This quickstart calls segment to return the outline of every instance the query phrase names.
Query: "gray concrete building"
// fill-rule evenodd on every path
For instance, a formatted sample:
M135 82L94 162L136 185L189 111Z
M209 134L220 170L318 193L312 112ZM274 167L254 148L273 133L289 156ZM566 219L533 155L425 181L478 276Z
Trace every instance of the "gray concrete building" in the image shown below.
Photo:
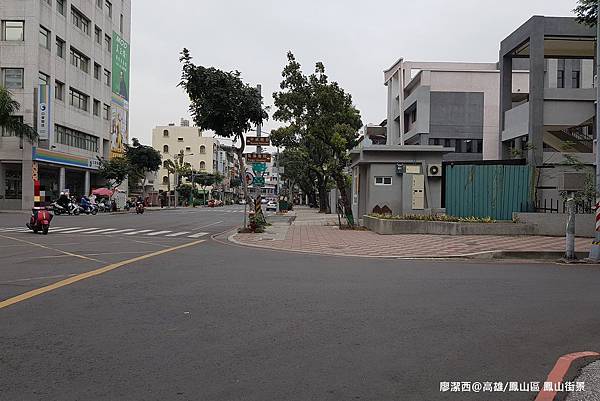
M25 209L32 206L34 199L34 179L40 182L42 203L56 198L61 191L66 190L75 195L89 194L91 189L102 184L97 172L99 164L98 157L107 159L121 154L128 139L129 79L129 53L131 10L131 0L1 0L0 5L0 84L8 88L21 105L20 116L24 122L36 128L40 135L39 143L31 144L19 140L10 132L0 132L0 209Z
M499 138L498 106L499 98L499 72L496 63L428 62L415 62L401 59L384 72L385 84L388 88L387 143L391 145L437 145L454 148L455 152L446 154L443 160L493 160L501 158L498 148ZM514 84L527 87L527 72L515 71Z
M500 123L501 139L499 152L506 158L524 158L537 169L536 199L558 198L557 181L563 171L571 169L573 161L589 166L593 166L595 102L596 92L594 81L595 30L576 22L575 18L534 16L505 38L500 44ZM529 81L526 88L515 87L514 72L516 68L528 70Z

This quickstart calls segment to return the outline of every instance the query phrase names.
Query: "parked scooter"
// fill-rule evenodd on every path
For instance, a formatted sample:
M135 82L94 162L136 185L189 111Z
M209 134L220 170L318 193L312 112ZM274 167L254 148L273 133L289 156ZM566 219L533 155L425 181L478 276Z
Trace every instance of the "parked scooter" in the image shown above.
M68 210L63 207L56 202L55 202L51 205L53 213L56 215L68 214Z
M45 235L47 235L49 231L51 221L53 216L51 212L45 208L41 207L33 207L32 210L32 214L30 218L30 222L25 225L35 233L41 232Z
M95 215L98 213L98 209L97 205L92 203L86 196L82 197L79 206L80 212L89 215Z
M78 204L73 200L69 203L68 208L68 212L71 216L72 215L78 216L80 213L80 208Z

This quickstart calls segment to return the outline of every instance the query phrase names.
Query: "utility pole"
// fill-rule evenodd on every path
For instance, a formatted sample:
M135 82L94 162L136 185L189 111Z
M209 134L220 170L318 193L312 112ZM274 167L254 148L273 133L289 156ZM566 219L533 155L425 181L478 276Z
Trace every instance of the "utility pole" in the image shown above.
M600 197L599 199L600 191L600 84L600 4L600 0L599 0L597 6L597 23L596 27L597 31L596 46L596 118L595 124L596 136L596 152L595 156L596 170L596 197L595 224L596 232L595 239L592 245L589 258L596 262L600 261Z
M276 213L280 213L281 212L280 207L280 172L279 151L279 147L278 145L277 149L276 168L277 174L276 195L277 193L276 208Z

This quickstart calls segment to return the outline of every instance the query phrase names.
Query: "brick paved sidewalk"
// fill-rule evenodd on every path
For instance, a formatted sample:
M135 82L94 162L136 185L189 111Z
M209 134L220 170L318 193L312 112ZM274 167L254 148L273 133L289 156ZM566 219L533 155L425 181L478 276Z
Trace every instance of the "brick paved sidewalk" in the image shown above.
M502 251L564 251L566 239L557 237L516 236L471 236L413 235L379 235L369 231L354 231L340 230L336 227L312 225L293 225L284 227L280 226L272 226L263 234L236 234L230 238L239 244L282 250L306 252L331 255L370 257L404 257L408 258L431 257L455 257L487 252ZM577 252L588 252L591 246L591 239L576 238L576 248Z

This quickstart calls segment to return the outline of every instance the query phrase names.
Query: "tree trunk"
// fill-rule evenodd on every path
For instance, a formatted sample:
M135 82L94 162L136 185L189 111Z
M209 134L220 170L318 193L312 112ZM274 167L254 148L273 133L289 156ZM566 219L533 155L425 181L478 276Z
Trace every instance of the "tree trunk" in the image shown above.
M347 182L344 175L340 173L334 174L334 178L336 182L336 185L340 193L341 201L343 210L342 211L346 218L349 227L354 228L355 224L354 218L352 210L350 198L348 192Z
M326 177L322 176L317 176L317 187L319 194L319 212L322 213L327 213L327 204Z

